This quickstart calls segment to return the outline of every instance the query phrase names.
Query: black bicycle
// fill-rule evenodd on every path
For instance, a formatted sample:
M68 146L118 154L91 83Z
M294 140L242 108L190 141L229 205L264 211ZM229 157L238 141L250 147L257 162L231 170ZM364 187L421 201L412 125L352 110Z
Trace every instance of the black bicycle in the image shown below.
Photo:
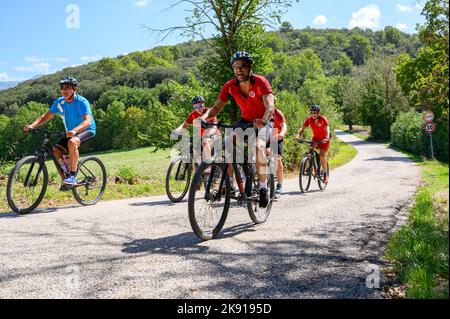
M318 185L321 190L325 190L328 184L323 181L324 176L322 167L320 163L320 157L313 145L318 142L299 140L300 143L304 143L309 144L308 150L303 158L300 163L299 182L300 188L302 192L307 192L310 186L312 176L318 183ZM329 166L327 160L327 176L329 176Z
M35 155L25 157L18 161L10 173L7 185L7 200L11 209L18 214L27 214L34 210L41 202L46 192L49 181L49 176L47 167L45 161L50 153L61 179L67 178L69 174L67 169L67 173L53 155L53 151L54 147L49 139L53 136L62 137L66 136L66 132L52 132L36 129L32 129L29 133L36 134L44 134L44 140L40 148L36 151ZM84 206L88 205L92 205L98 202L105 191L107 179L105 167L101 160L92 156L79 160L77 169L79 182L75 185L71 186L61 184L60 191L67 191L71 190L77 202Z
M184 152L179 156L173 159L170 164L167 171L166 176L166 181L165 185L166 193L171 202L175 203L180 202L184 198L187 193L190 184L193 167L193 162L192 158L193 150L193 139L194 138L190 137L189 151L189 155L184 154Z
M269 196L269 204L264 208L259 208L259 180L256 170L256 165L248 161L247 154L245 150L249 146L245 144L243 157L244 159L243 163L238 163L236 157L233 156L232 164L226 163L225 149L223 146L221 157L214 156L208 161L203 161L200 165L194 176L189 192L188 205L189 221L194 232L200 239L205 240L216 238L219 234L225 223L229 211L231 196L231 186L227 171L228 166L232 165L235 177L238 187L238 192L234 197L240 206L246 206L249 214L252 221L257 224L265 222L270 214L274 199L274 182L272 174L268 174L267 177ZM208 128L214 125L221 129L230 128L244 128L253 127L253 122L245 126L229 125L218 123L214 124L202 123L202 128Z

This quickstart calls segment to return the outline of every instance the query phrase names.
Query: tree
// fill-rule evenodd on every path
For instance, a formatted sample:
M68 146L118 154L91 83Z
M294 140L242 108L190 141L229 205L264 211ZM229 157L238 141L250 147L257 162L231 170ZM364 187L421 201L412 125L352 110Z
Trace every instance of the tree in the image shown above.
M397 82L393 68L395 64L395 60L391 57L377 57L369 60L363 67L359 68L356 72L357 81L361 83L360 94L361 102L359 112L364 123L370 125L372 138L386 140L390 139L391 130L391 126L400 112L404 112L410 110L409 101L402 93L401 89Z
M348 47L347 46L346 51L349 56L352 60L355 65L363 65L371 51L370 47L370 43L368 39L358 34L354 34L352 37Z
M294 29L291 23L286 21L281 24L280 31L281 33L285 33L293 31Z
M216 91L229 79L233 76L232 72L229 66L229 58L235 51L242 50L250 52L254 56L256 63L256 72L269 72L271 67L270 58L270 49L264 48L267 40L264 36L264 27L272 27L281 23L281 15L284 9L288 8L294 0L181 0L172 6L187 4L191 7L192 14L186 20L186 25L160 29L148 28L152 31L159 32L165 38L173 32L178 31L193 38L199 37L213 49L216 54L203 64L201 68L206 83L212 83L211 88ZM212 27L216 33L209 39L205 38L204 31L207 26ZM231 116L232 121L237 119L237 110L236 103L232 99Z

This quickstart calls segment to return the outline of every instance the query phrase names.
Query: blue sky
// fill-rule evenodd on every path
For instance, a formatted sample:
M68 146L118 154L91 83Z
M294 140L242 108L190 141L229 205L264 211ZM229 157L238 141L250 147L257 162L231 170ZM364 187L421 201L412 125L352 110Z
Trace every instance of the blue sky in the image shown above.
M69 66L83 64L106 57L113 57L138 50L150 49L156 45L181 43L188 39L175 35L158 44L158 38L143 30L143 25L160 28L182 24L188 13L185 8L181 6L166 10L175 0L168 1L154 0L116 0L112 1L102 0L25 0L19 1L1 0L0 8L0 81L8 81L25 80L37 75L52 73ZM417 23L424 24L424 18L420 14L425 0L299 0L284 16L283 21L289 21L296 29L308 26L315 28L348 28L357 27L379 30L388 25L395 26L405 32L413 33Z

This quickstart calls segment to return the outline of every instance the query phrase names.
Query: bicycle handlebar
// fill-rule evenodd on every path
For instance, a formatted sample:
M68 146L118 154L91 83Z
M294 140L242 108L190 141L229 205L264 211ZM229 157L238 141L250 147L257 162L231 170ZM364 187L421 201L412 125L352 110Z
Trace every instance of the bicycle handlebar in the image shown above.
M209 123L202 121L201 123L201 127L205 129L212 128L210 127L215 126L221 128L231 128L233 129L240 128L244 129L249 128L253 128L255 124L256 123L252 122L247 124L236 124L230 125L219 122L215 123Z
M43 130L34 128L29 130L29 132L33 134L40 133L50 136L53 136L66 137L66 132L53 132L46 130Z

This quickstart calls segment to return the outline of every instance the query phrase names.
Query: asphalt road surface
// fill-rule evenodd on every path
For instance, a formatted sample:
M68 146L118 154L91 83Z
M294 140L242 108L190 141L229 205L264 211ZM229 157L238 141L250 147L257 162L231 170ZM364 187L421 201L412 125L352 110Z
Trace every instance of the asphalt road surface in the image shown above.
M92 207L75 206L41 210L27 216L18 216L12 213L0 215L0 298L380 298L384 278L378 269L384 265L382 255L387 241L394 228L404 221L407 209L420 182L420 168L405 156L381 144L363 142L353 136L339 132L336 136L358 148L358 154L352 162L331 172L330 182L326 191L319 191L317 183L312 183L311 192L304 194L300 192L297 179L286 181L282 197L275 204L267 222L260 225L253 225L245 208L233 207L230 212L220 239L202 242L194 235L189 225L186 201L172 205L165 196L104 202Z

